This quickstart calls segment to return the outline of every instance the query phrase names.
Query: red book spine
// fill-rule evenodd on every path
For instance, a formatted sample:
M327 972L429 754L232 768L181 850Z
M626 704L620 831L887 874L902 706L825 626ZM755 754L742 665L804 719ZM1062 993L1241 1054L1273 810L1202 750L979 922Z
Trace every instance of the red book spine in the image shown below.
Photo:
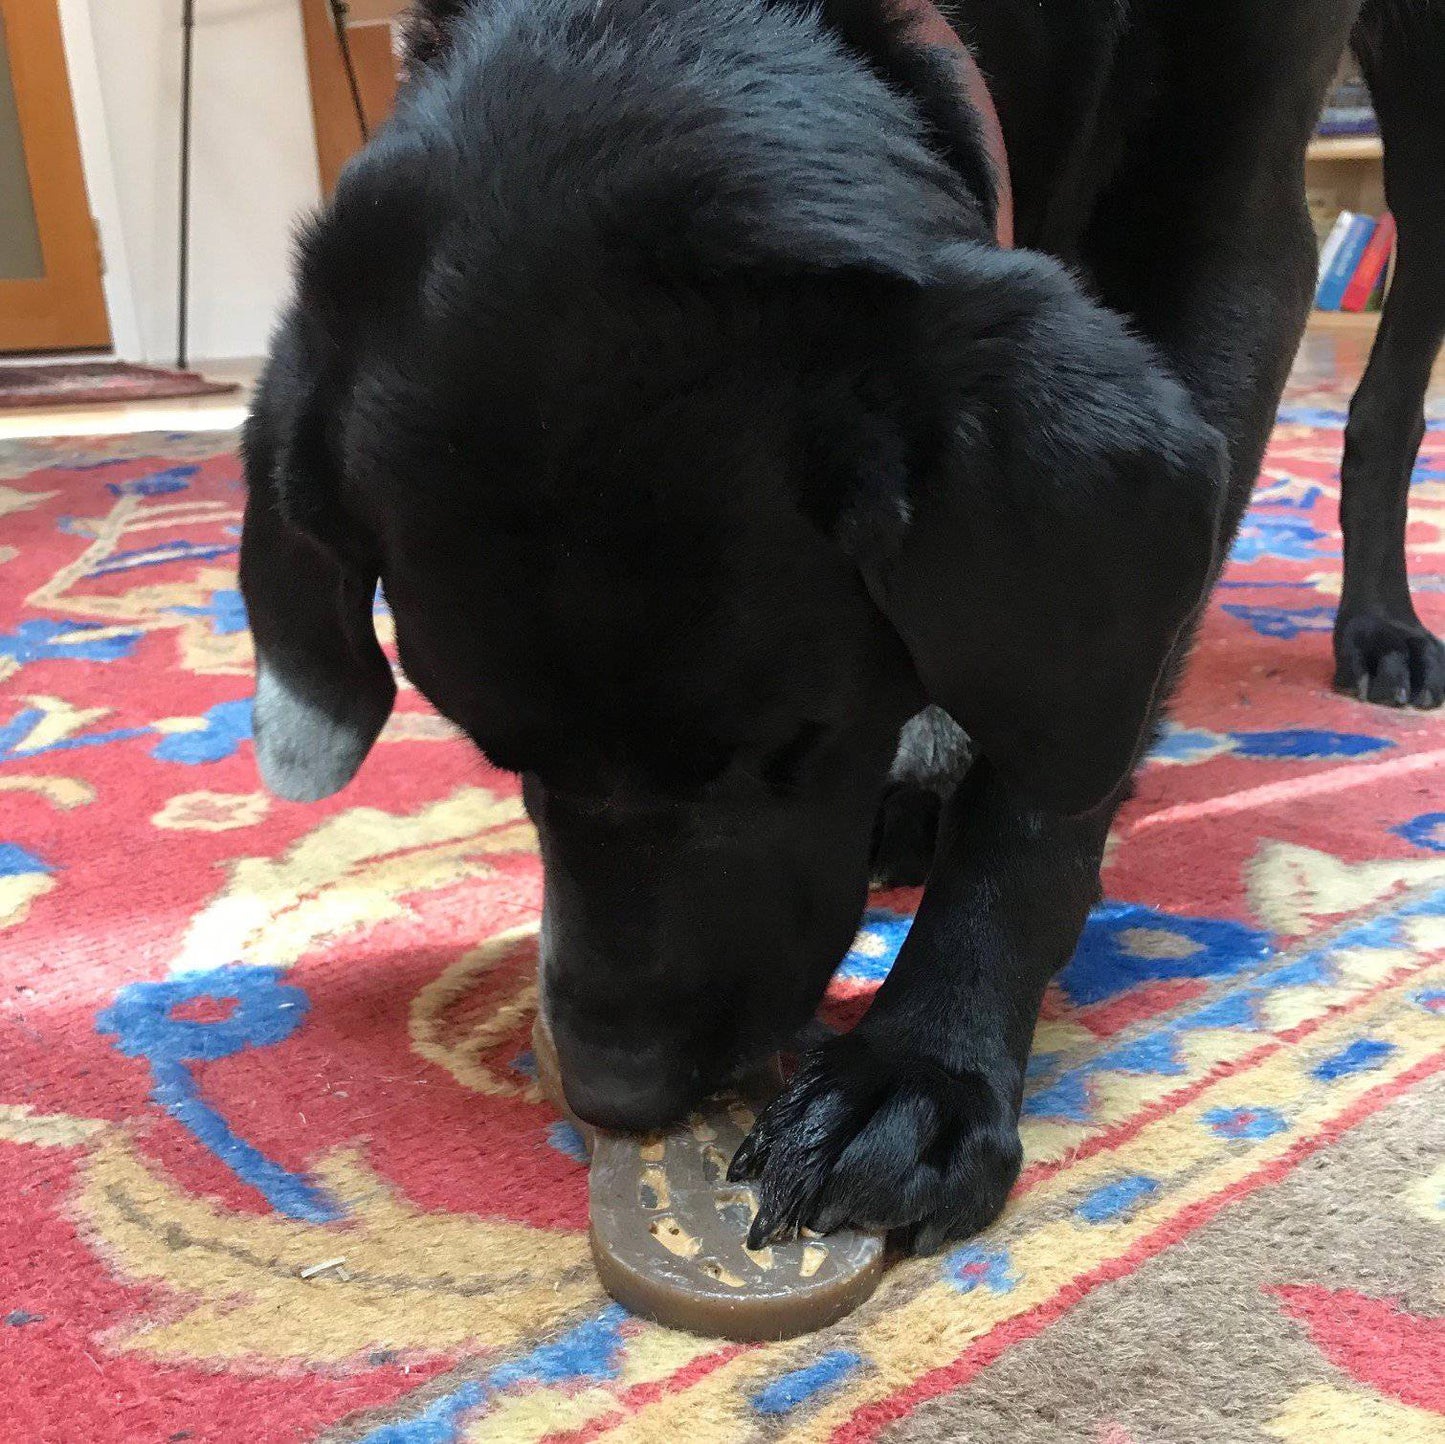
M1393 217L1387 212L1381 216L1378 225L1347 286L1339 308L1347 312L1359 312L1363 311L1389 260L1395 239L1396 229Z

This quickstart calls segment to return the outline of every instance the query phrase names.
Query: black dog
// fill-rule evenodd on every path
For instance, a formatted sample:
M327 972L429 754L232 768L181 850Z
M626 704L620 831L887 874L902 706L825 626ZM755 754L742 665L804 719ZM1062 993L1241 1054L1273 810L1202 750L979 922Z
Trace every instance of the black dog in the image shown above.
M1335 627L1336 686L1367 700L1392 705L1439 706L1445 698L1445 646L1421 625L1411 602L1404 547L1410 480L1423 432L1423 402L1433 364L1445 339L1445 5L1438 0L1367 4L1351 39L1369 84L1384 140L1386 195L1399 229L1396 271L1368 368L1351 406L1342 479L1341 523L1345 544L1344 587Z
M1095 902L1104 836L1188 645L1194 621L1247 499L1311 296L1315 254L1300 185L1304 144L1355 15L1352 0L977 2L965 17L1007 133L1021 251L995 245L996 173L953 65L870 0L435 0L423 6L398 114L351 167L303 247L297 300L278 339L244 442L250 489L241 570L257 649L256 747L267 782L291 798L318 798L349 780L389 713L395 686L370 624L377 578L392 608L406 674L500 766L520 773L544 857L543 987L573 1108L598 1124L645 1126L667 1119L806 1021L855 931L869 878L933 865L921 910L896 966L860 1027L809 1056L732 1165L761 1186L754 1240L854 1219L924 1251L993 1219L1018 1172L1021 1084L1040 998Z

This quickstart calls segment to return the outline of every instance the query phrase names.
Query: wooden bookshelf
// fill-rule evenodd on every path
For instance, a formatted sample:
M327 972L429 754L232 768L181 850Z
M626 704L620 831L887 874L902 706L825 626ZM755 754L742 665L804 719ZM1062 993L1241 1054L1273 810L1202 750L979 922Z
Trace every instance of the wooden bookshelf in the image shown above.
M1308 146L1307 159L1310 163L1332 162L1380 162L1383 158L1383 145L1380 136L1342 136L1336 137L1317 138Z
M1312 330L1337 334L1356 334L1370 336L1377 330L1380 320L1381 312L1350 312L1313 310L1311 314L1309 325Z

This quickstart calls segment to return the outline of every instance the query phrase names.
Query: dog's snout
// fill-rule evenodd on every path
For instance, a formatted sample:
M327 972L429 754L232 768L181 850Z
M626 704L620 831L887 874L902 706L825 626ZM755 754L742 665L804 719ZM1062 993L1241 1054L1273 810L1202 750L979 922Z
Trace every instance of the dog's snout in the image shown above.
M556 1039L563 1086L569 1108L582 1120L602 1128L640 1131L668 1125L686 1113L702 1092L699 1070L681 1061L675 1053L656 1046L638 1050L586 1042L559 1032Z

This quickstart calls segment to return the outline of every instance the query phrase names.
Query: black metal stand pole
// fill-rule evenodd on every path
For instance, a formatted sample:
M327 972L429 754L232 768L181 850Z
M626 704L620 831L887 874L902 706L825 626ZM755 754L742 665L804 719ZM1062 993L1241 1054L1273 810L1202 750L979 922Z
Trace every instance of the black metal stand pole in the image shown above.
M178 295L178 319L177 364L182 370L188 367L188 309L190 242L190 189L192 88L195 9L195 0L183 0L182 23L183 39L182 62L179 212Z
M190 256L190 199L192 107L195 11L195 0L182 0L182 51L177 326L177 365L184 370L188 365L188 311ZM352 102L362 140L369 140L370 135L348 38L345 19L348 8L344 0L329 0Z
M359 87L346 23L349 7L345 0L330 0L330 7L344 71L348 82L353 107L362 141L370 141L370 131Z

